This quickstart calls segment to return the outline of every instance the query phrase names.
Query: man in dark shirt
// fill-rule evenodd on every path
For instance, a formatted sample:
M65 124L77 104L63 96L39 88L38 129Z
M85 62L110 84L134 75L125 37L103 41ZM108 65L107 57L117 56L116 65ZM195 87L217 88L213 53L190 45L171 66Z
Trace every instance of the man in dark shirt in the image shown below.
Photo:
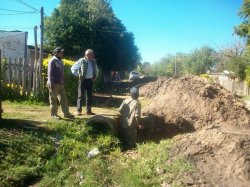
M59 47L58 46L55 50L54 48L53 55L54 55L50 60L48 66L48 80L47 84L49 91L49 98L51 113L51 117L55 119L60 119L60 115L59 117L57 113L58 109L57 100L57 97L59 101L65 118L74 118L74 117L69 111L68 103L66 93L64 86L64 67L62 59L64 50Z

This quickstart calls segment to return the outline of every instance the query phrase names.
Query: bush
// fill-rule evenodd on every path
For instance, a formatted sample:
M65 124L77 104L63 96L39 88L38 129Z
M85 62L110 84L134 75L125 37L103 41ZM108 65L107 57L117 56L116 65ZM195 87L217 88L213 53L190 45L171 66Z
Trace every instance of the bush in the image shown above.
M48 97L48 93L47 92L43 92L45 93L34 96L23 96L16 90L12 87L8 85L3 85L5 86L2 86L1 94L1 98L4 102L6 100L20 102L27 104L29 104L44 105L48 103L43 101L46 101Z
M207 74L200 74L200 77L205 78L211 83L213 82L213 78L211 77Z
M2 89L1 92L2 100L9 100L14 101L12 100L20 99L21 97L20 93L19 93L11 87L7 85L6 87L5 85L0 88Z
M63 58L64 66L65 84L65 88L67 95L69 104L75 104L77 99L78 81L78 77L74 76L71 71L71 67L75 62L70 60L64 59ZM99 75L94 83L93 88L96 90L100 89L102 86L102 74L99 70ZM43 70L44 70L43 76L46 77L46 81L47 79L47 77L48 63L51 57L50 55L49 57L43 60L43 64L44 66Z

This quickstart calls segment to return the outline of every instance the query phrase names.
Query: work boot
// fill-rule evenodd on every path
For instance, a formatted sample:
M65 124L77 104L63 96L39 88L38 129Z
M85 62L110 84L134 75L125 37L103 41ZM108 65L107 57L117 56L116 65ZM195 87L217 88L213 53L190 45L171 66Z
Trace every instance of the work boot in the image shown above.
M73 119L74 119L74 115L70 114L66 115L64 115L64 118Z
M86 114L89 115L94 115L96 114L91 111L87 111Z

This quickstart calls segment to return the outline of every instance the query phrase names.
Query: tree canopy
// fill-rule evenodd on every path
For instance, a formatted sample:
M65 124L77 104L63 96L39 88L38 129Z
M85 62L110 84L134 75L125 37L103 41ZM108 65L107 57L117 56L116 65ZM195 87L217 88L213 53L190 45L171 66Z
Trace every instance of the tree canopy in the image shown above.
M191 53L190 54L178 53L175 55L169 55L166 57L161 59L158 63L154 63L151 68L152 68L152 74L156 75L157 76L164 76L162 75L171 76L181 76L187 74L195 74L197 75L205 73L209 70L214 69L218 61L216 57L216 51L208 46L205 46L195 50Z
M240 16L244 19L242 23L239 25L235 27L235 33L240 36L246 39L248 46L250 43L250 22L249 18L250 14L250 0L244 0L244 1L239 12L239 16Z
M140 55L134 41L134 37L133 33L127 31L125 26L121 22L114 14L109 0L61 0L59 7L54 10L51 16L45 18L45 43L46 48L51 50L58 45L65 49L65 56L71 59L76 60L76 59L84 56L84 51L89 48L93 48L99 68L105 72L108 72L112 70L118 71L122 70L129 71L135 68L140 60Z

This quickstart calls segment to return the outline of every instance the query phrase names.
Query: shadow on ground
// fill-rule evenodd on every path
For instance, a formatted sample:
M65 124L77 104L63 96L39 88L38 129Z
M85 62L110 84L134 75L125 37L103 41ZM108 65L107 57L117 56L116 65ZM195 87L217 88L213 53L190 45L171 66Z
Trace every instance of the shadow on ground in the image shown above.
M44 122L33 121L29 120L13 119L1 119L0 122L0 130L7 130L12 133L13 131L13 134L20 132L32 132L30 131L36 132L40 132L48 134L52 134L57 132L41 126Z
M100 107L113 107L118 108L121 104L124 99L123 98L119 98L111 96L98 95L98 96L95 95L93 99L94 101L94 105Z
M138 134L138 142L140 142L140 143L149 141L158 142L164 139L169 139L179 134L188 133L194 132L195 130L194 126L189 122L183 118L175 121L176 122L168 122L166 123L163 118L155 115L150 114L149 116L146 116L141 119L142 129L139 129Z

